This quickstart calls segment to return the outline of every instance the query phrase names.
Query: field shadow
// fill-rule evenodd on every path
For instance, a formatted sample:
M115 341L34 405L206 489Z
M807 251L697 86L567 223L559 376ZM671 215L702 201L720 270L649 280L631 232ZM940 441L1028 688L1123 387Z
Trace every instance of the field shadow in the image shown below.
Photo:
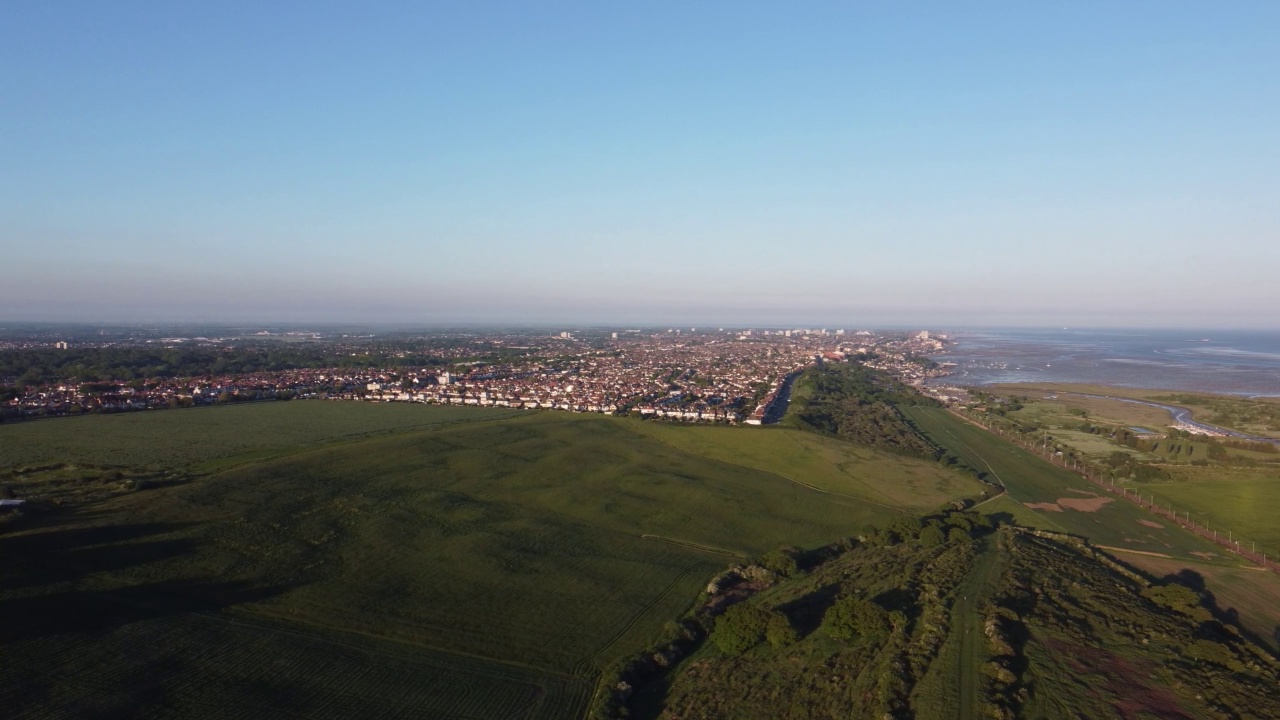
M1201 573L1189 568L1184 568L1157 578L1131 565L1118 561L1123 566L1149 579L1156 585L1178 584L1193 591L1199 596L1201 606L1208 610L1214 619L1223 625L1227 626L1252 643L1268 651L1272 656L1280 656L1280 626L1276 627L1271 637L1266 637L1247 628L1241 620L1237 609L1233 607L1223 608L1212 591L1208 589L1206 578Z
M229 606L264 600L290 589L282 586L266 586L245 582L213 582L174 580L107 589L75 589L0 601L0 643L14 643L67 634L94 635L104 634L120 626L177 614L215 612Z
M4 643L21 642L57 635L74 634L98 635L125 624L179 613L214 612L233 605L261 601L292 588L279 583L165 575L163 564L146 581L133 581L125 570L143 565L161 564L198 553L202 542L196 538L172 536L190 526L184 523L140 523L118 525L62 527L0 538L0 641Z
M1000 511L988 514L987 516L995 527L1008 526L1014 526L1018 525L1015 517L1009 512Z
M22 534L0 536L0 556L6 560L0 567L0 578L4 579L3 589L9 590L40 585L69 582L90 574L122 570L133 566L167 560L195 551L199 543L187 538L149 538L177 533L190 525L183 523L140 523L136 524L89 527L60 527Z

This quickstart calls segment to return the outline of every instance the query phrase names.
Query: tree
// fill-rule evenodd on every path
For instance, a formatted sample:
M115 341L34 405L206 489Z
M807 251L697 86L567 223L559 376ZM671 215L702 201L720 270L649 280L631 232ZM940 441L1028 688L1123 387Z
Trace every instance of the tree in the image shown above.
M773 648L780 648L793 643L798 639L798 634L787 617L781 613L774 612L770 614L766 629L766 639Z
M727 655L736 656L753 647L763 640L770 620L769 613L753 606L743 603L730 608L716 621L711 638L718 648Z
M829 608L824 616L823 626L835 637L848 639L856 636L870 640L879 639L888 634L890 628L889 617L885 610L872 602L853 595L843 595Z
M922 546L926 548L933 548L943 544L947 540L942 531L936 524L931 524L920 531L919 537L919 541Z
M800 548L792 546L784 546L765 555L761 560L761 564L766 568L780 575L789 576L796 574L799 570L797 556L801 554Z

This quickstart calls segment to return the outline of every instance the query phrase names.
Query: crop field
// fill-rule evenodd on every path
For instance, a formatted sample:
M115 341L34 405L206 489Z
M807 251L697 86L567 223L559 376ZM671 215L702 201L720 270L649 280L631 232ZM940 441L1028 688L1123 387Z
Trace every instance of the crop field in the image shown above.
M1128 502L1113 498L1099 487L1068 470L1056 466L1012 444L941 409L916 407L902 409L934 441L960 456L974 468L987 468L1007 488L1009 497L1041 519L1034 526L1081 535L1100 545L1126 550L1189 558L1195 553L1206 553L1202 557L1224 557L1225 551L1167 522L1159 522L1155 516Z
M681 427L646 422L642 427L645 433L666 443L695 454L796 479L825 491L861 498L882 505L911 511L930 510L952 499L980 494L985 486L967 474L943 468L934 463L885 452L812 433L786 428Z
M124 468L173 468L187 473L183 482L132 491L40 516L0 536L0 554L15 561L4 568L5 662L24 669L0 678L0 696L27 716L90 715L128 706L156 716L185 716L227 707L244 716L267 713L339 716L374 693L389 716L409 708L441 718L580 716L601 668L653 640L665 622L684 613L711 575L742 556L759 555L782 545L816 546L854 533L893 512L857 496L825 492L763 470L714 458L733 454L704 439L694 453L661 441L638 421L559 413L510 413L400 405L295 402L0 426L8 464L96 459L91 448L118 445L116 459ZM959 474L928 468L941 480L971 482ZM110 671L90 672L88 664L113 657ZM118 423L134 417L142 430L137 437ZM869 455L869 468L898 460ZM326 414L308 425L308 410Z

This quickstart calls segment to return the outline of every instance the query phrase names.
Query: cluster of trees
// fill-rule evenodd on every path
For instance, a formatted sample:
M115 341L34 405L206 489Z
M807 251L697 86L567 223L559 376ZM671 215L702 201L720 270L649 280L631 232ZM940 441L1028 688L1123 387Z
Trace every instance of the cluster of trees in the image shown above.
M810 397L796 400L795 417L802 428L913 456L934 459L938 457L937 450L904 419L895 406L902 405L939 405L936 401L921 395L885 374L855 363L843 365L823 365L807 370L802 380L812 384L814 391Z
M950 511L942 514L921 518L905 515L894 518L882 528L870 527L861 538L865 543L875 546L914 543L926 548L932 548L948 543L966 542L976 535L985 534L993 529L992 522L985 516L971 511Z

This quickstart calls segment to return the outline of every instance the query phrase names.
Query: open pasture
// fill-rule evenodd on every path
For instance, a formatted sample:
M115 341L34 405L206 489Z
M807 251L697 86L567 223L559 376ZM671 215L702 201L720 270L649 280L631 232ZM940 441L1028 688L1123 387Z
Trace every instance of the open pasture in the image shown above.
M1081 535L1100 545L1142 552L1152 552L1178 557L1191 557L1193 553L1210 553L1212 557L1223 557L1226 552L1168 522L1161 522L1155 516L1128 502L1117 498L1071 471L1054 465L1017 446L942 409L917 407L902 409L931 439L960 456L973 467L988 469L1007 489L1010 498L1044 520L1034 526Z

